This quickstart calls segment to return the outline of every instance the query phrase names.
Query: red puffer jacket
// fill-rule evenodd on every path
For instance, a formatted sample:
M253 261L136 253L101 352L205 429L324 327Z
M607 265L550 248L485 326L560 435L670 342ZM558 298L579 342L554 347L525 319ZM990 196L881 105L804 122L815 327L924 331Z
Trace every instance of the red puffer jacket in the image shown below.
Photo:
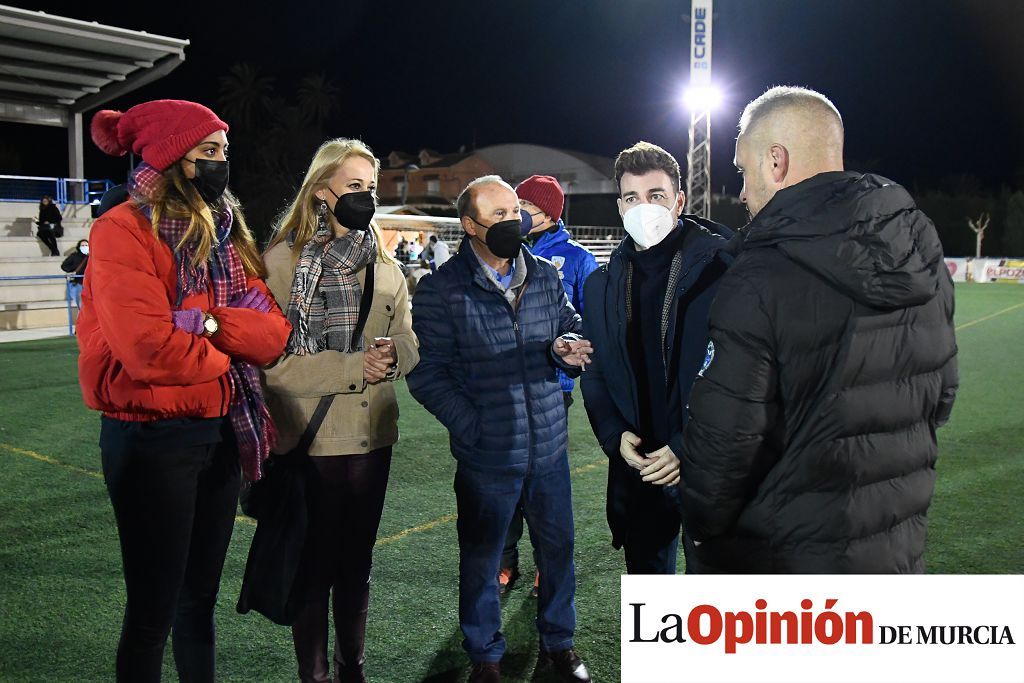
M292 328L261 279L248 278L248 288L255 287L268 294L272 309L268 314L241 308L214 307L212 290L184 298L181 309L199 308L216 316L220 330L210 339L176 329L172 320L177 285L173 252L153 231L149 220L129 201L110 210L94 223L90 235L90 259L87 267L77 334L80 349L79 378L86 405L116 419L146 421L179 417L218 417L226 415L231 396L228 370L232 357L262 367L281 356Z

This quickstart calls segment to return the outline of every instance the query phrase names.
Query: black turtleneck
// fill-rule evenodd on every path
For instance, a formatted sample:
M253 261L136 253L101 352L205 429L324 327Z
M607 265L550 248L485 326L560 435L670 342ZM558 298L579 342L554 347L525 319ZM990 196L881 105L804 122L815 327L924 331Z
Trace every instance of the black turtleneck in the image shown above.
M672 259L679 250L684 228L678 223L676 229L657 245L642 251L637 250L630 239L623 249L623 253L632 265L632 275L628 293L632 316L627 327L627 347L636 382L639 405L639 435L642 440L640 452L648 453L665 446L669 438L668 399L661 332L662 314Z

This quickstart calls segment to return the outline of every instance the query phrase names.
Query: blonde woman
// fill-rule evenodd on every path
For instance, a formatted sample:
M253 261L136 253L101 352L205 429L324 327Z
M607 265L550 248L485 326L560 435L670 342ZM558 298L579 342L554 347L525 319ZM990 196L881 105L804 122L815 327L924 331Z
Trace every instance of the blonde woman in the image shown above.
M392 383L407 374L418 362L417 341L412 331L406 284L400 267L384 249L378 229L372 222L379 163L367 146L356 140L336 139L324 143L315 155L296 198L283 214L264 257L268 286L294 326L284 357L264 371L268 402L280 431L278 452L286 452L297 444L322 396L334 394L335 399L309 451L320 478L311 495L311 518L301 576L307 603L292 628L301 681L330 681L327 653L328 603L333 601L335 681L364 681L363 660L372 552L383 507L393 445L398 439L398 406ZM363 334L354 336L365 291L371 282L368 313Z
M86 405L102 412L99 443L104 477L118 527L127 599L116 663L116 680L136 682L159 681L166 637L172 632L175 664L181 681L214 681L214 611L221 574L233 526L241 473L256 481L275 436L263 396L258 367L279 358L291 329L260 278L264 273L261 257L236 200L228 190L227 124L202 104L175 99L142 103L124 112L102 110L92 119L92 138L107 154L124 155L129 149L143 159L127 183L130 199L112 208L93 224L78 329L80 383Z

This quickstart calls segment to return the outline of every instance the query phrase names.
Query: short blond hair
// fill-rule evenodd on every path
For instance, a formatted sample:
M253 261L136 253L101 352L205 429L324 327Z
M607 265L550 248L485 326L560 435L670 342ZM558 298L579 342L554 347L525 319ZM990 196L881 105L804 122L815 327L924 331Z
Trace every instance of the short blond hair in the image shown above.
M785 110L813 111L833 117L841 130L843 129L842 118L837 108L825 95L807 88L795 86L774 86L746 105L740 118L738 127L740 135L749 134L764 121Z

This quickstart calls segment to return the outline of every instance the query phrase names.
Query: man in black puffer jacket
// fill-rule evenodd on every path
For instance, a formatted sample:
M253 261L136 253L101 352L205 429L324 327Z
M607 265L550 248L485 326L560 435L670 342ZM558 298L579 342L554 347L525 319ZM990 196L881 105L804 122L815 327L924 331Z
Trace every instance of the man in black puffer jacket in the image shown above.
M744 177L743 199L754 219L744 231L736 261L722 280L710 315L708 356L691 395L682 464L681 495L686 527L696 541L698 572L843 573L923 572L927 517L935 480L936 428L948 421L958 383L953 318L953 288L934 227L903 188L882 177L842 171L843 124L829 99L809 89L783 87L771 89L746 107L741 120L735 162Z

